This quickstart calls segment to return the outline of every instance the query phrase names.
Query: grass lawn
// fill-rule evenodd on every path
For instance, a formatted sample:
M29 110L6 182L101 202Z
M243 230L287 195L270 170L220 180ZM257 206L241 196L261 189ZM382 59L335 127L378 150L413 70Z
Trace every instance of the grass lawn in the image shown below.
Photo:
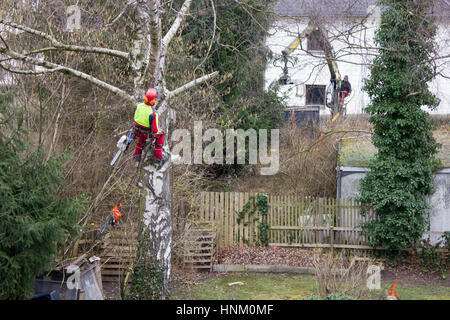
M258 274L254 273L250 274L240 273L242 274L216 274L206 279L195 285L179 284L174 288L171 299L206 300L300 300L306 299L312 295L317 295L317 284L313 275L264 274ZM430 285L414 285L402 286L401 281L399 280L397 292L401 300L450 300L450 287ZM382 288L386 294L391 285L392 281L382 283ZM237 285L229 286L228 284L233 282L243 282L243 285ZM376 293L374 297L376 300Z
M429 285L418 285L416 286L397 287L397 293L401 300L450 300L450 287ZM386 293L392 283L387 284L385 283L381 285L385 290Z

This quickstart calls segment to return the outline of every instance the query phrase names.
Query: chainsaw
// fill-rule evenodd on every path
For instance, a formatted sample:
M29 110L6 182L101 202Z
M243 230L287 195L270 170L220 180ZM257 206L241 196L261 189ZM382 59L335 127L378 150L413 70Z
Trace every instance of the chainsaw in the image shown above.
M113 166L121 154L126 152L129 146L136 136L132 127L129 131L128 135L126 137L125 135L121 136L117 143L117 146L119 149L111 161L110 165Z

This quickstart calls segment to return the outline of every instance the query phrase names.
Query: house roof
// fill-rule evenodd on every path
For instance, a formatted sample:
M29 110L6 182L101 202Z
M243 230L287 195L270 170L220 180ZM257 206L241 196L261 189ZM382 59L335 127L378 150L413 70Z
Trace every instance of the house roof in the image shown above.
M365 137L360 139L348 139L342 140L341 147L341 151L339 161L339 166L348 167L369 167L369 162L376 154L377 150L373 145L370 137ZM443 145L438 152L438 156L442 162L441 168L450 168L450 142L449 127L433 132L433 135L437 142Z
M293 0L279 0L274 7L275 13L281 16L294 17L306 17L314 15L338 17L363 17L371 13L371 14L375 13L374 8L378 1L376 0ZM435 5L435 9L436 15L441 17L450 18L450 0L436 0ZM380 7L382 11L384 7Z
M342 0L338 1L332 0L280 0L275 6L275 13L282 16L290 16L294 17L309 16L320 13L322 15L333 15L337 16L340 15L345 16L362 17L367 15L367 10L370 5L375 5L378 0Z

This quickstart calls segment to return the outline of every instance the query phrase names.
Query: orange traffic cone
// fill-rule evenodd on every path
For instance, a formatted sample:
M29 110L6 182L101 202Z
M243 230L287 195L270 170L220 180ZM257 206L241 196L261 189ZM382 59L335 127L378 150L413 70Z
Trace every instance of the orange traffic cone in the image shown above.
M387 296L387 300L399 300L399 296L398 296L396 291L397 285L397 280L395 279L393 284L390 288Z

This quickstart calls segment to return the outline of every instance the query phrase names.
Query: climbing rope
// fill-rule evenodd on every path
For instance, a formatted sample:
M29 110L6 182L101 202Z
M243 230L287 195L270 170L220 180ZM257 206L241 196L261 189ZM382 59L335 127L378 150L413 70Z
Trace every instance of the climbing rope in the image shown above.
M146 143L143 150L143 155L137 166L136 172L126 187L122 197L119 199L118 203L121 203L129 192L132 186L136 187L139 180L143 161L147 156L150 147L154 145L152 138L150 143ZM129 222L129 220L134 208L134 201L136 194L136 188L131 194L130 202L126 220L124 226L125 226L123 235L122 235L119 258L119 265L118 267L119 271L119 275L118 279L119 283L119 296L120 294L120 280L122 261L124 242L125 238L127 234L127 229ZM94 203L90 208L92 211L96 203L101 202L104 198L100 199L100 197L105 190L106 186L111 179L111 178L115 176L119 170L124 168L126 163L132 158L130 157L118 165L114 166L113 170L109 176L102 189L97 195L96 199ZM96 247L104 241L98 238L97 238L95 242L88 250L83 253L86 254L92 251ZM112 245L111 248L102 254L107 254L111 252L114 248ZM79 223L86 219L84 225L86 224L88 215L87 215L81 219ZM102 267L110 260L108 259L102 263ZM112 186L109 191L110 191L114 188Z
M122 260L123 254L124 240L127 234L127 228L129 223L129 219L131 215L133 207L135 194L136 194L136 188L133 193L132 193L130 205L126 220L124 234L123 232L121 247L119 257L119 262L118 283L119 297L121 293L120 291L121 287L121 270ZM143 155L139 163L135 177L135 181L139 181L143 159L147 159L146 158L149 148L153 145L151 142L150 144L146 144L143 151ZM124 283L124 286L126 286L126 283ZM127 277L125 277L126 281Z

